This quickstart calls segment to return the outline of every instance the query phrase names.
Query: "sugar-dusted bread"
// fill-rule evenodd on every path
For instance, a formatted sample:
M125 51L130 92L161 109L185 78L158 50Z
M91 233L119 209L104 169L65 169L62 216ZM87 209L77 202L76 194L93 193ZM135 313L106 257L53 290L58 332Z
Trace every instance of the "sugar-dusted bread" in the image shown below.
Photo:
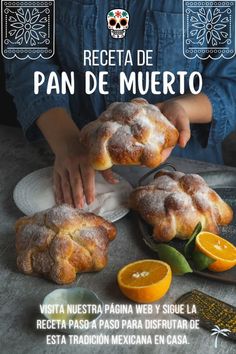
M107 255L109 242L115 238L116 234L116 227L102 218L91 213L88 213L81 210L75 209L67 205L62 205L34 215L30 217L23 217L18 220L16 224L16 239L17 265L19 270L27 274L40 275L50 279L59 284L66 284L74 281L78 272L85 272L98 271L104 268L107 263Z
M153 236L157 241L167 242L176 237L183 239L188 239L191 235L197 223L201 222L204 230L218 234L219 230L217 225L228 225L232 220L233 216L233 212L230 206L223 201L216 192L209 188L203 178L195 174L186 174L179 172L172 172L163 170L155 175L154 180L146 186L139 187L130 194L130 206L139 213L146 222L153 226Z
M82 129L81 134L81 142L86 148L89 154L89 160L94 169L99 170L105 170L109 168L113 165L144 165L152 168L158 166L161 162L161 154L164 149L174 147L178 140L179 134L176 128L165 118L157 107L148 103L145 99L135 99L130 102L117 102L110 105L107 110L103 112L97 120L91 122Z

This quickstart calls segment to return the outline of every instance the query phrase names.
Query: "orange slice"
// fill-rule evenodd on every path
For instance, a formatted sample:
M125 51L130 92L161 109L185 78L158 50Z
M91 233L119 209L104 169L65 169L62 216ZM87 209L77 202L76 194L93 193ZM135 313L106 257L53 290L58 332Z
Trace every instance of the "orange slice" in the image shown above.
M216 261L208 266L208 269L212 271L219 272L225 271L230 269L236 265L236 248L234 245L223 238L215 234L208 232L203 231L198 234L196 238L196 242L195 245L197 250Z
M170 286L172 278L172 272L170 267L167 263L157 260L152 260L148 259L146 260L142 260L131 263L122 268L118 273L117 279L120 289L125 296L135 302L142 303L148 303L153 302L158 300L164 296L168 290Z

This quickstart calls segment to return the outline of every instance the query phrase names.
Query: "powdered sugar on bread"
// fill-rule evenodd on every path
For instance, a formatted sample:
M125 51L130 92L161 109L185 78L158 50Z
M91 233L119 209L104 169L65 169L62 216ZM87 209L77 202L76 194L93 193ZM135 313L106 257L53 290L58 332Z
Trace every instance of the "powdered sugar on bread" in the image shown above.
M116 230L114 226L102 218L91 213L84 212L83 210L75 209L67 205L61 205L32 216L19 219L16 224L16 240L17 264L20 271L29 274L37 274L50 278L58 284L64 284L72 282L75 280L77 272L92 271L98 271L105 267L107 262L107 255L109 242L116 237ZM45 220L42 225L42 218Z
M92 166L97 170L104 170L110 168L113 164L130 165L145 165L149 167L155 167L159 165L162 159L161 154L163 149L174 147L177 143L179 134L175 127L163 116L158 108L149 104L145 99L136 99L130 102L118 102L111 104L105 112L94 122L90 123L81 130L81 141L88 150L89 147L89 158Z
M154 237L160 241L168 241L176 236L185 240L190 237L195 226L200 221L204 229L211 232L218 233L218 225L224 225L231 222L233 215L232 209L209 187L201 176L194 174L185 174L178 172L172 172L163 170L156 174L155 179L146 186L139 187L131 193L130 200L130 206L134 209L139 212L141 216L145 221L154 226Z

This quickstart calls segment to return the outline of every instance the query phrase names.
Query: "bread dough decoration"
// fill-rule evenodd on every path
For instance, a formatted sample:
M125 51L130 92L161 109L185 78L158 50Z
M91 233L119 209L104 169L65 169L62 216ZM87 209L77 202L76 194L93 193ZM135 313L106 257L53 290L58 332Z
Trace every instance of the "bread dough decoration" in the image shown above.
M153 236L157 241L168 242L176 236L181 239L189 239L197 223L201 222L204 230L218 234L219 230L217 225L227 225L232 221L233 215L232 209L220 198L218 194L209 187L201 176L194 174L186 174L179 172L173 172L162 170L156 174L153 181L147 185L139 187L130 194L130 207L137 211L146 222L153 226Z
M148 103L145 99L139 98L127 103L117 102L110 105L107 110L103 112L97 120L93 121L84 127L81 132L81 142L88 151L90 163L95 170L105 170L115 165L144 165L151 168L158 166L161 162L161 154L164 149L174 147L178 140L179 134L176 128L163 115L157 107Z
M98 271L104 268L107 263L107 255L109 242L115 238L116 234L116 229L114 225L108 222L101 217L71 207L67 205L62 205L46 210L48 211L37 213L30 217L23 217L18 220L16 224L16 239L17 265L20 271L27 274L36 275L41 275L50 279L59 284L64 284L73 282L76 278L76 273Z

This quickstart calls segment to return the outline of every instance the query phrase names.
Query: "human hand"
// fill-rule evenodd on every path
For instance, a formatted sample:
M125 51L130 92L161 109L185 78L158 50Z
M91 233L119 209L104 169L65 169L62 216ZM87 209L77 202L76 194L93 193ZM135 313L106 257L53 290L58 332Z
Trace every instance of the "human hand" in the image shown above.
M164 116L175 126L179 133L179 137L178 144L181 148L184 148L188 142L191 136L190 123L190 121L186 111L183 106L178 100L179 99L172 99L157 104L158 107ZM163 151L164 156L165 158L168 154L167 158L168 157L173 148L171 149L167 149ZM166 151L166 150L170 150L171 151Z
M63 203L67 203L75 207L80 208L84 206L85 201L89 204L93 202L95 198L95 171L89 164L86 151L80 144L79 130L69 115L68 112L60 108L53 108L40 116L37 121L37 125L48 142L55 155L53 177L54 193L57 204ZM118 181L114 177L110 169L102 172L103 177L110 183L117 183Z
M62 149L56 154L55 159L53 177L55 197L57 204L64 203L64 202L78 208L83 208L85 201L88 205L93 202L95 198L95 176L96 172L89 163L86 151L80 144L79 139L71 140L65 144L64 141L64 148ZM101 173L106 181L113 184L118 182L113 175L112 171L110 170L102 171Z
M182 148L184 148L188 142L191 136L190 123L196 124L202 124L211 123L213 115L213 108L211 103L208 97L205 94L201 93L196 95L191 94L187 94L183 95L177 97L157 104L158 108L159 108L165 117L176 127L179 132L179 136L178 145ZM162 163L170 154L173 149L168 149L163 151L162 158Z

